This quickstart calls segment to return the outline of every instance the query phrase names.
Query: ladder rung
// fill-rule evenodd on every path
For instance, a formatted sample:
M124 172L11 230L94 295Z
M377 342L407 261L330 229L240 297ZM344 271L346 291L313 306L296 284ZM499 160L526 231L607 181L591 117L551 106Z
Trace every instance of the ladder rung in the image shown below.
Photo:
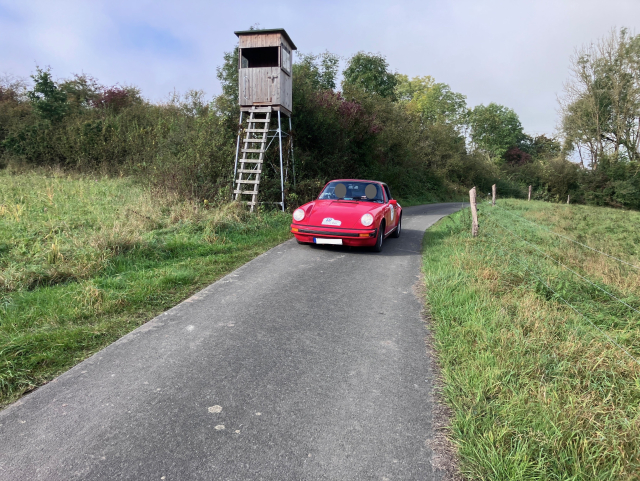
M236 194L247 195L257 195L258 193L258 191L248 191L234 190L235 195Z
M254 174L258 174L262 172L261 170L242 169L238 169L237 172L242 173Z
M265 129L246 129L243 131L248 132L253 132L264 133L268 132L269 129L267 128Z
M251 112L263 112L261 113L268 112L272 112L272 108L270 107L252 107L250 111Z
M239 184L259 184L260 181L258 180L236 180L236 183Z
M266 122L270 122L270 119L250 119L252 118L248 119L247 120L248 123L262 122L262 123Z
M246 153L262 153L266 152L262 149L252 149L245 148L241 149L241 152Z
M264 143L268 140L266 139L244 139L242 140L246 143Z

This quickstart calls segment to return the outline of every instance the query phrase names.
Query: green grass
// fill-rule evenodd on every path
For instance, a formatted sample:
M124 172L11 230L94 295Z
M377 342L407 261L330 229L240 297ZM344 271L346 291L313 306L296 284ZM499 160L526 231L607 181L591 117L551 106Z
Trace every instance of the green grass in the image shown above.
M527 222L524 218L640 267L640 213L601 208L508 200L493 208L486 204L480 205L480 236L471 239L469 209L444 219L426 232L424 240L424 272L437 349L445 381L444 396L453 411L451 435L459 451L462 472L471 479L500 480L587 480L640 479L640 365L608 340L607 336L640 360L640 315L546 257L518 237L536 245L539 249L640 311L640 271L578 245ZM582 317L564 303L563 299L587 317Z
M289 238L289 215L271 211L249 216L239 205L225 204L215 207L183 201L170 195L147 191L129 179L70 177L60 172L11 174L0 170L0 406L10 403L25 393L48 381L138 326L261 253Z

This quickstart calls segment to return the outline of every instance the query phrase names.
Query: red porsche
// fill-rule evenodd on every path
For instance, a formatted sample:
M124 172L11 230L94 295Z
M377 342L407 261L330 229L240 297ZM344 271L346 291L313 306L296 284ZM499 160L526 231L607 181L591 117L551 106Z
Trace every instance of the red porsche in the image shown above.
M380 252L385 238L390 236L398 238L401 232L402 208L391 196L388 186L382 182L363 180L339 179L327 183L316 200L303 205L294 211L291 231L299 243L307 243L358 246L371 246L375 251Z

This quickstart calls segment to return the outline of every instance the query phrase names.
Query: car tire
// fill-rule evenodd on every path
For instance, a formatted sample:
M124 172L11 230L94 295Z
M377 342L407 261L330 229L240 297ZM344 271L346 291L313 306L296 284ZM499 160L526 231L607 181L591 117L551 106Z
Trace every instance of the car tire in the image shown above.
M374 245L373 250L376 252L381 252L383 247L385 224L383 220L380 225L378 231L378 235L376 240L376 244Z
M401 227L402 217L400 214L400 218L399 216L397 226L396 228L392 234L391 237L396 238L400 237L401 231Z

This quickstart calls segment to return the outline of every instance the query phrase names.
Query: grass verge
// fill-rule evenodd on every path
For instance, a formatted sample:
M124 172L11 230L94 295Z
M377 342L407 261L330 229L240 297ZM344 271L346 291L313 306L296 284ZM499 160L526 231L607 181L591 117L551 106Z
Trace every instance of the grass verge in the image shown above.
M634 359L640 359L640 271L551 233L556 232L636 265L640 266L640 213L601 208L508 200L499 202L497 207L480 205L480 237L470 237L470 215L468 209L440 221L425 233L423 261L429 308L433 321L435 341L445 381L444 396L452 410L451 435L458 448L462 473L472 479L497 480L587 480L640 479L640 364Z
M26 392L40 386L153 317L289 237L290 216L274 211L248 215L241 206L230 204L215 206L182 201L175 197L145 190L129 179L70 177L60 172L11 174L0 171L0 407L13 402Z

